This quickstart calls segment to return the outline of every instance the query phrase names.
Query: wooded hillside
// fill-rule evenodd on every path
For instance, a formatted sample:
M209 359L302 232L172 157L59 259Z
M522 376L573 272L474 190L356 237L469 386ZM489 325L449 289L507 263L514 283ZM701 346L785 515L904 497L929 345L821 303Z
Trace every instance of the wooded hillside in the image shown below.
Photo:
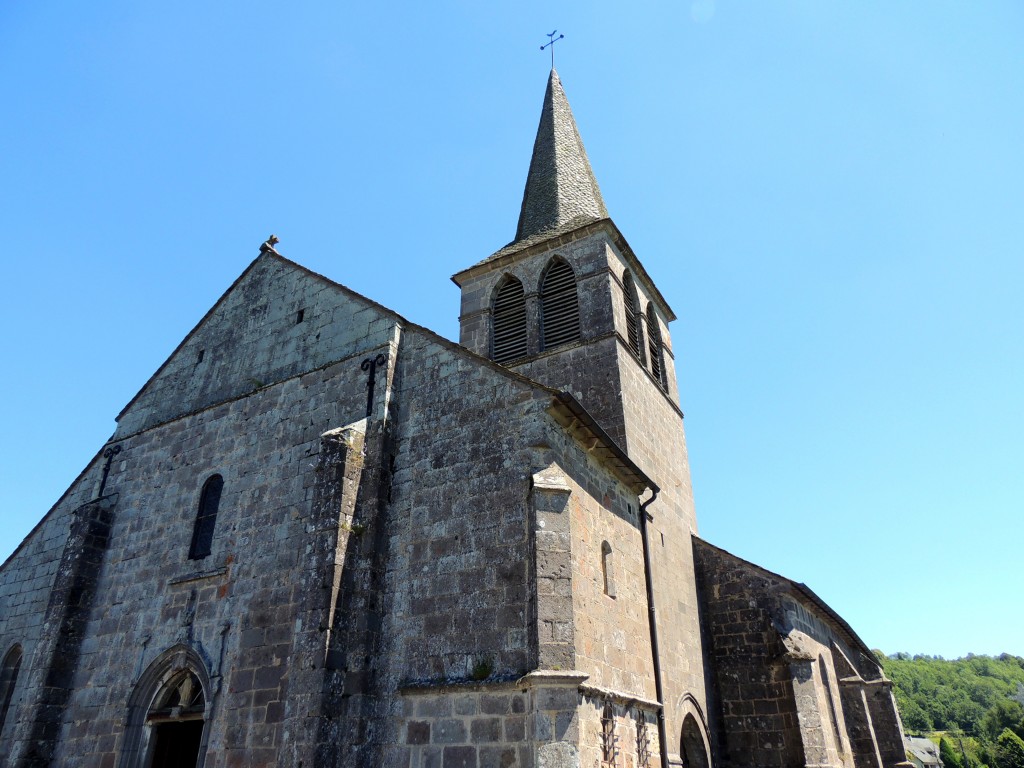
M938 657L900 653L888 656L876 651L885 673L894 682L894 689L906 733L936 736L940 742L941 754L947 768L976 768L985 765L995 768L1024 768L1024 658L1005 654L995 657L970 655L962 659L948 660Z

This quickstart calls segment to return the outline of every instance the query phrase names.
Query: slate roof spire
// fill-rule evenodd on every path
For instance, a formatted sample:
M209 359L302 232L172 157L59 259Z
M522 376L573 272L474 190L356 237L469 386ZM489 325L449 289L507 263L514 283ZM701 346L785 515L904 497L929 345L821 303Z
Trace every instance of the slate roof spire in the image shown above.
M609 216L593 173L568 102L556 70L552 68L547 85L540 121L534 147L514 243L548 232L565 231Z

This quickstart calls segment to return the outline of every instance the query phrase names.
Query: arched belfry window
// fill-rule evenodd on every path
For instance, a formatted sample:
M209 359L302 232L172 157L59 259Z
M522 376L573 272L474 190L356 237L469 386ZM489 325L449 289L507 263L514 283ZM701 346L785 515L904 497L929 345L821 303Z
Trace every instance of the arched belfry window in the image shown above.
M637 292L631 273L627 270L623 275L622 285L623 289L628 345L635 356L644 363L644 357L642 326L642 319Z
M208 479L203 487L194 526L192 541L189 554L189 559L201 559L207 557L211 552L215 525L224 482L220 474L215 474Z
M542 349L546 350L580 340L579 304L575 276L571 266L564 260L556 257L547 267L541 281L541 321Z
M5 656L3 660L3 665L0 669L0 735L2 735L4 725L13 697L19 673L23 655L21 646L16 644Z
M662 340L659 323L653 304L647 304L647 325L649 344L649 350L651 362L651 372L658 381L663 390L667 390L667 381L664 368L664 361Z
M525 296L522 282L508 275L500 284L495 292L492 311L492 358L495 362L502 363L525 357L527 353L527 332Z

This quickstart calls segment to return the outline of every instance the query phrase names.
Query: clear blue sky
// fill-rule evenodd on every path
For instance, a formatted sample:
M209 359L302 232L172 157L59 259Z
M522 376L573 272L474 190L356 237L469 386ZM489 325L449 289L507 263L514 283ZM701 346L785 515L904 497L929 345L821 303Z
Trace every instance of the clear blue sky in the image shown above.
M126 2L75 3L35 0L0 5L0 217L3 267L0 492L0 559L8 555L113 432L113 417L275 232L283 254L455 339L459 296L447 277L506 244L514 231L549 63L538 47L554 27L565 33L555 59L610 212L680 318L672 327L702 535L719 546L811 586L876 648L940 654L1024 652L1022 529L1024 489L1024 257L1024 3L682 0L662 3L577 2L543 3Z

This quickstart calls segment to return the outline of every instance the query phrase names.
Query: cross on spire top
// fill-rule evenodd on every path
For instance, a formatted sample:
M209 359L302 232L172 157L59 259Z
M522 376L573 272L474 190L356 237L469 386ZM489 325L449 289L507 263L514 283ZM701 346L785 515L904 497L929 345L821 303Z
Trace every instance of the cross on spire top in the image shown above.
M557 29L547 35L550 41L546 44L540 47L541 52L550 47L551 51L551 66L554 70L554 43L564 38L564 34L559 35L558 38L554 37L557 32Z

